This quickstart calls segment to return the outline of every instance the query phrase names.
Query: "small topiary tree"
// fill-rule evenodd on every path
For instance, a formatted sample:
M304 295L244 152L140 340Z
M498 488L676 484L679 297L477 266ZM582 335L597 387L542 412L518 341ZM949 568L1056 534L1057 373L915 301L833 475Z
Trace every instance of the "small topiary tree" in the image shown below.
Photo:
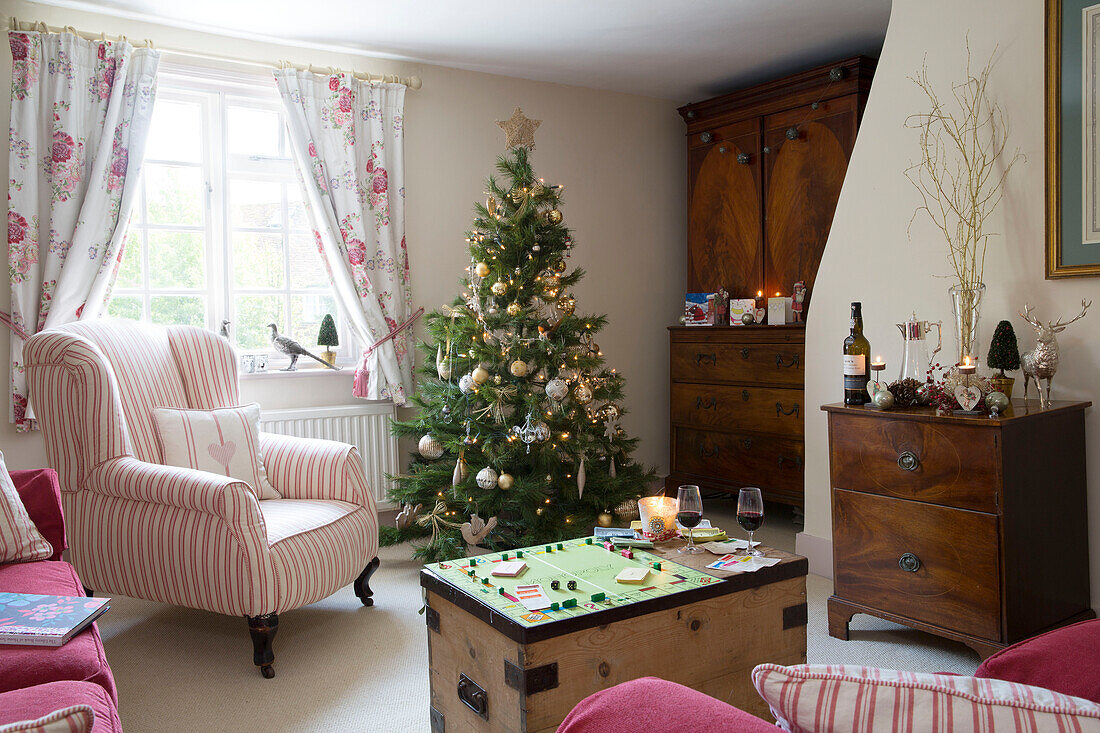
M339 345L339 339L334 320L331 314L326 314L321 322L317 339L318 345L325 346L326 350L322 352L322 356L329 364L334 364L336 355L330 348Z
M992 338L987 357L988 366L999 370L999 376L1004 378L1006 370L1012 371L1020 368L1020 357L1016 335L1010 321L1003 320L998 323Z

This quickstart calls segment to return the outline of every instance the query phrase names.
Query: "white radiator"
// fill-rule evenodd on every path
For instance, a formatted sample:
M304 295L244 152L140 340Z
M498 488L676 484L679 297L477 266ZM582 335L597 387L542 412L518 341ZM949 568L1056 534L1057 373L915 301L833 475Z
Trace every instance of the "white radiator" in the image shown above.
M391 432L391 421L395 416L395 408L390 402L359 405L262 411L260 428L264 432L338 441L356 446L363 458L366 476L380 510L395 508L387 498L387 491L392 483L385 476L399 473L398 442Z

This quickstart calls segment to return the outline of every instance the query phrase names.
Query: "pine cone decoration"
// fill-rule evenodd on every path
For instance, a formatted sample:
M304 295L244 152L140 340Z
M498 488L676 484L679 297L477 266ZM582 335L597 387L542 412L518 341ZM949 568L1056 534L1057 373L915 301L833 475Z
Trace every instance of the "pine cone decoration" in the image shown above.
M893 382L888 389L894 396L896 407L908 407L917 406L919 402L917 391L922 385L922 382L912 378L908 378Z

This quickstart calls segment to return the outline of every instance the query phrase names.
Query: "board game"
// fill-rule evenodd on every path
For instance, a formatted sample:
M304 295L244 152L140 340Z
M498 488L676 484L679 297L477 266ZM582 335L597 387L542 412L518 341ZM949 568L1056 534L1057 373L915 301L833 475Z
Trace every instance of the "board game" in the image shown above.
M705 586L725 582L719 578L668 560L640 549L607 549L602 541L591 537L425 565L425 570L525 628L529 628L662 597ZM527 610L516 595L516 586L540 584L552 603L549 609L538 611ZM518 577L498 577L491 575L493 567L500 562L519 559L527 563L527 569ZM649 573L641 584L621 583L615 577L626 568L648 568ZM570 580L576 585L575 589L569 589ZM558 582L558 589L551 588L554 581Z

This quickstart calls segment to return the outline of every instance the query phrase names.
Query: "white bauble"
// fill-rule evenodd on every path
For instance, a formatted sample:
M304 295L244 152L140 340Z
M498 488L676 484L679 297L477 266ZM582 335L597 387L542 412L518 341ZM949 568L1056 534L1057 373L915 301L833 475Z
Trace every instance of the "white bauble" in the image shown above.
M515 360L510 365L510 373L516 377L523 377L527 375L528 371L528 365L523 360Z
M464 393L469 393L474 386L474 382L473 378L469 373L459 379L459 388Z
M568 395L569 391L569 387L566 382L558 378L553 378L547 384L545 390L548 397L552 400L559 402L565 399Z
M486 490L490 489L496 485L498 480L498 474L491 468L487 466L480 470L476 477L476 481L479 487Z
M480 385L485 383L489 377L489 372L484 367L478 366L471 373L472 380L477 384Z
M429 434L425 434L420 440L418 446L419 453L425 458L429 460L435 460L441 457L444 452L444 448L441 442Z

